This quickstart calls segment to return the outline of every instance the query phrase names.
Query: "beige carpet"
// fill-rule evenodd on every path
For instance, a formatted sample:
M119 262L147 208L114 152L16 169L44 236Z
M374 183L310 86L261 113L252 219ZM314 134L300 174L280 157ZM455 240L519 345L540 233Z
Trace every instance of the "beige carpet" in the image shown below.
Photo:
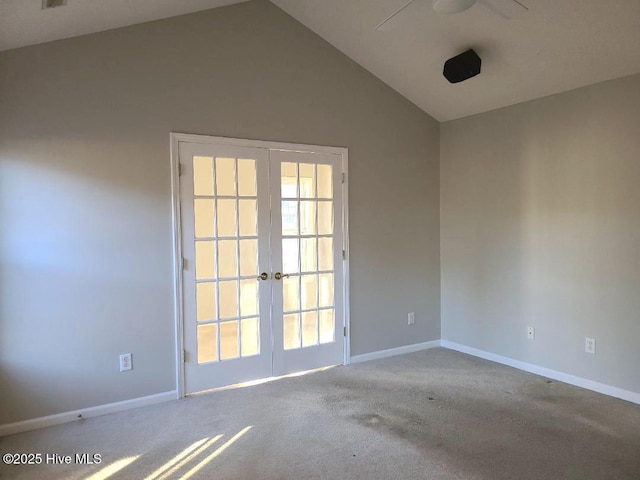
M325 371L245 388L198 395L176 401L1 438L0 452L34 452L73 455L77 453L100 454L103 461L98 465L53 465L0 467L0 479L74 479L89 478L132 479L154 478L243 479L471 479L483 480L568 479L640 479L640 406L635 405L444 349L437 349Z

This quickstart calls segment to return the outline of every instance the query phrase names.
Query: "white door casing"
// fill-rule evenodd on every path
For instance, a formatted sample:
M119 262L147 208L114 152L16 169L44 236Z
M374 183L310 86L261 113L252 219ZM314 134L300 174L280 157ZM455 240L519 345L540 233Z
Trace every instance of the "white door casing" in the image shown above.
M347 186L346 182L347 150L342 148L296 145L182 134L171 134L173 175L176 326L176 353L178 396L220 386L342 363L348 363L349 349Z

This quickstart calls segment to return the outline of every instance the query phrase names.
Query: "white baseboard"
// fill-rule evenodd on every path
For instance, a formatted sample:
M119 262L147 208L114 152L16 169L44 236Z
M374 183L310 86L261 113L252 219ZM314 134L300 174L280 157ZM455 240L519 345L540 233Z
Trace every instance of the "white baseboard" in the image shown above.
M55 425L75 421L81 418L89 418L125 410L177 399L177 391L170 391L148 396L131 399L118 402L65 412L57 414L6 424L0 426L0 437Z
M424 350L439 347L441 346L441 340L434 340L415 344L383 350L352 356L350 363L358 363L378 359Z
M444 340L434 340L415 344L353 356L350 363L359 363L439 347L450 349L542 376L631 402L640 405L640 393L633 392L554 370L495 354L457 343ZM170 391L148 396L51 415L8 424L0 425L0 437L78 420L78 418L88 418L140 407L177 399L177 391Z
M498 363L528 372L590 390L637 404L640 404L640 393L633 392L608 385L591 380L539 366L488 352L464 345L444 340L441 340L442 347L450 349Z

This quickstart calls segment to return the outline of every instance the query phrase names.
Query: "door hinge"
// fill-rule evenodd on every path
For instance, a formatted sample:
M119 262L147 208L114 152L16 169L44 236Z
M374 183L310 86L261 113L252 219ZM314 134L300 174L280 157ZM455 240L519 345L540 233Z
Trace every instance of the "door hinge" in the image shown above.
M187 260L183 257L181 257L180 261L182 270L186 270L187 268Z
M347 329L346 325L343 329L343 336L346 337L347 335Z
M183 362L186 363L188 362L188 357L187 352L184 348L183 351Z
M345 182L345 179L346 175L343 171L341 179L342 184L346 183Z
M180 163L178 163L178 175L179 177L182 176L182 164Z
M346 258L346 250L343 249L342 252L342 259L345 260Z

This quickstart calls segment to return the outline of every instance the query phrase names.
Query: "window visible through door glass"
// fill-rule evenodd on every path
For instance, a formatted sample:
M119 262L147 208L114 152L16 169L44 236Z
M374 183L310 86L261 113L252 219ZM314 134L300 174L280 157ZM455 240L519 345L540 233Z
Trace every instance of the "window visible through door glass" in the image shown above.
M282 198L297 198L297 163L291 163L283 162L281 165L281 194Z
M300 163L299 166L299 194L300 198L315 198L315 164L308 164Z
M314 235L316 232L316 201L301 201L300 204L300 235Z
M294 201L282 201L281 204L282 228L282 235L298 235L298 202Z

